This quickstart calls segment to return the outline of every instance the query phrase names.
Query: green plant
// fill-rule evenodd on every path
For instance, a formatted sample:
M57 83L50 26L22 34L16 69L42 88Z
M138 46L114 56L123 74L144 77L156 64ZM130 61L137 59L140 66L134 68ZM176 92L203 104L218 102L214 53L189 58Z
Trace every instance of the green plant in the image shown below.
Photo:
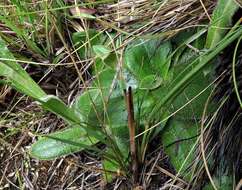
M127 78L118 81L120 76L116 76L115 59L113 59L111 54L104 60L97 58L97 65L104 68L93 71L97 73L96 79L93 82L94 89L87 91L79 97L73 107L68 107L60 100L56 97L46 95L30 78L24 70L16 63L12 61L3 61L1 64L1 75L6 77L5 82L11 85L20 91L32 97L36 100L44 107L65 119L72 127L61 132L54 133L43 138L33 145L32 154L37 157L43 159L49 159L60 156L87 148L92 149L93 145L99 141L108 145L108 149L104 152L105 158L117 165L127 172L127 163L124 161L127 160L128 154L127 117L122 91L124 82L126 86L132 86L134 91L134 105L142 105L135 108L136 118L139 118L138 123L141 131L139 132L144 134L141 141L141 146L144 150L152 136L150 128L151 126L164 118L166 111L164 105L176 97L191 80L193 76L221 51L227 45L236 38L241 35L241 27L232 32L215 48L203 54L203 62L198 62L202 57L190 63L183 74L181 82L175 82L178 80L171 80L170 73L165 66L161 73L156 73L156 67L160 67L155 60L164 57L164 52L169 58L169 42L160 45L157 51L149 51L153 47L157 47L152 40L147 42L139 41L137 46L133 44L131 50L127 49L126 56L126 66L122 71ZM1 39L2 57L14 59ZM159 64L169 66L170 59L167 59ZM155 114L150 108L157 110L155 115L151 117L150 113ZM151 106L156 104L158 97L161 103L157 106ZM164 90L163 86L168 86L168 93ZM149 62L143 61L146 57L150 58ZM137 68L139 61L144 62ZM187 70L194 65L193 70ZM142 155L146 154L140 150ZM160 99L163 93L164 98ZM152 52L157 52L153 56ZM116 88L113 89L112 83ZM99 49L102 52L104 48ZM154 70L148 69L154 67ZM48 144L48 151L46 148Z
M19 91L31 97L38 102L41 106L63 118L70 127L65 130L46 135L37 135L42 137L32 146L31 154L36 158L45 160L52 159L86 149L96 151L103 160L104 173L107 181L111 181L113 172L121 171L122 174L127 176L134 175L129 169L130 163L134 165L133 158L129 158L131 139L135 139L137 163L143 163L150 143L154 138L160 135L163 143L167 148L165 149L177 171L183 176L188 165L194 158L192 154L187 160L187 153L193 148L196 141L195 137L199 135L197 120L202 117L203 109L212 89L211 80L208 73L213 69L207 67L212 60L227 46L242 35L242 27L234 27L225 37L223 32L216 33L210 27L206 43L209 49L204 49L205 29L191 31L191 36L183 37L181 41L177 40L176 47L172 46L170 41L137 39L127 46L124 52L118 49L120 44L112 39L112 34L105 35L94 30L85 31L73 34L73 42L81 58L93 58L92 74L93 78L92 83L76 100L73 106L67 106L57 97L48 95L36 84L15 60L2 39L0 41L0 56L3 60L0 64L0 75L4 77L1 82L8 84ZM131 100L134 106L135 137L129 134L128 125L130 113L125 102L125 96L122 89L132 89L133 96ZM172 146L176 140L186 139L185 143L180 144L176 151ZM222 22L216 22L218 26L227 27L228 17ZM106 144L106 149L98 149L95 145L99 142ZM48 44L44 54L51 51L50 42L48 39ZM27 38L16 28L16 32L22 39ZM198 52L186 47L187 43L199 51ZM231 6L229 1L226 5L221 1L224 7ZM49 22L46 15L46 31ZM8 25L14 30L13 23ZM26 41L33 48L32 42ZM39 50L34 48L36 52L42 54ZM182 106L183 109L174 115ZM176 156L183 161L177 161ZM232 5L234 12L236 7Z

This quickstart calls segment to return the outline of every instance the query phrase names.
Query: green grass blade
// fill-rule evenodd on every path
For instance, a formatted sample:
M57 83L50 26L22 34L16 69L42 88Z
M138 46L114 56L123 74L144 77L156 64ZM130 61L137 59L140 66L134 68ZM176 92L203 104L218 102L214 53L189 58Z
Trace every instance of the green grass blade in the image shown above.
M46 55L37 45L33 40L29 38L28 30L27 32L25 29L21 29L20 27L16 26L16 21L15 23L12 19L11 21L7 16L1 16L0 14L0 21L1 21L8 27L17 34L17 36L25 42L28 47L29 48L40 56L46 56Z
M234 84L235 92L241 108L242 108L242 101L240 95L239 88L238 90L238 86L237 82L238 84L236 77L237 79L236 74L236 57L238 56L236 56L239 46L240 43L242 39L242 36L241 36L238 41L236 45L235 50L233 57L232 68L233 84Z
M228 30L229 25L230 26L232 18L235 12L239 7L235 2L234 0L219 0L215 9L212 16L212 20L210 24L207 37L206 46L208 48L214 48L217 44L224 36Z
M0 62L0 75L6 77L11 86L12 86L21 92L36 99L38 99L46 95L44 91L40 88L38 84L36 84L24 69L16 62L15 62L11 60L16 60L12 54L8 49L6 45L2 39L0 37L0 60L2 57L5 61ZM11 61L7 61L9 58Z

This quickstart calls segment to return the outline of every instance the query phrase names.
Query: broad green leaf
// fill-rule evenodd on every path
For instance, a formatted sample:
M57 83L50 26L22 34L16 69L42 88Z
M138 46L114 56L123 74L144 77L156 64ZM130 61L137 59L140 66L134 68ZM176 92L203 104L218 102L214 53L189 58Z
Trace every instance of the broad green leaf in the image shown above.
M113 140L115 140L117 145L122 153L126 155L127 149L128 136L127 121L127 115L123 96L111 97L108 101L106 96L103 96L100 89L93 89L85 92L79 97L77 99L73 107L76 113L82 116L82 122L86 123L90 126L95 126L97 131L100 130L102 131L105 127L105 131L112 136Z
M195 158L192 148L195 142L197 133L197 128L196 123L192 120L184 120L184 116L188 115L192 115L192 110L191 113L183 113L183 119L175 116L174 117L163 131L162 137L163 145L168 146L165 150L169 157L175 169L185 177L186 177L186 173L184 173L187 168ZM183 71L175 78L168 89L168 94L161 100L159 108L160 108L168 103L173 103L176 99L178 104L184 100L180 99L184 90L189 89L188 92L189 96L193 95L193 89L196 93L196 88L199 89L199 85L203 86L200 81L207 83L201 77L203 72L203 69L207 64L212 59L227 46L234 40L239 37L242 33L242 28L236 30L231 34L227 35L219 44L217 47L205 53L190 63L188 67L185 68L185 72ZM202 109L199 104L203 104L204 106L206 99L206 95L200 102L195 103L193 107L195 111L195 114L200 114L197 116L201 117L201 113ZM154 109L151 115L153 118L156 110L158 109ZM197 84L194 86L191 84ZM206 86L208 84L203 84ZM198 84L198 80L200 83ZM201 75L200 77L197 76Z
M75 112L79 117L81 121L82 122L86 122L90 113L92 106L95 106L95 102L96 102L100 95L100 90L98 89L91 89L84 92L78 97L76 98L75 102L72 107Z
M239 27L232 32L227 35L220 42L216 48L213 48L208 51L204 52L202 55L195 59L191 62L188 65L170 84L166 89L166 93L154 107L154 108L150 114L149 118L153 118L159 111L162 107L169 103L170 103L175 100L180 93L189 85L196 75L197 73L202 72L203 69L207 66L210 61L214 58L225 48L231 43L235 40L242 35L242 27Z
M150 61L154 68L154 72L156 73L157 71L160 72L160 77L164 79L165 81L167 78L168 72L170 68L170 64L171 60L169 58L169 54L170 54L172 49L171 44L168 40L167 42L157 43L156 41L156 44L148 44L146 48L148 48L150 56Z
M161 138L164 146L165 148L166 146L165 151L168 155L172 164L176 170L176 171L180 171L180 175L186 176L184 172L194 159L195 154L192 150L192 148L197 138L196 137L198 128L194 122L184 121L175 118L171 120L163 131ZM192 151L191 155L189 155L191 150Z
M94 71L96 72L95 79L92 83L92 86L98 89L100 89L104 97L109 95L109 93L113 92L114 94L118 92L120 93L119 84L119 82L116 77L116 72L115 70L111 68L111 69L106 67L105 69L98 71L100 72Z
M171 50L171 44L168 42L162 42L153 40L147 41L141 40L139 40L132 44L127 49L125 53L125 63L128 69L140 83L146 76L153 75L154 75L163 79L163 80L166 79L170 65L170 61L171 60L167 59L169 54Z
M123 131L123 132L127 131L127 128L124 126L127 126L127 116L125 103L123 95L119 97L117 97L109 99L107 102L102 102L102 100L96 101L95 105L91 107L91 111L89 115L89 122L93 125L94 123L98 123L99 119L106 125L110 126L114 131L113 132L114 135L118 135L121 136L123 135L119 132ZM98 112L99 118L97 118L97 116L95 113L94 109ZM115 132L116 127L121 129L116 132ZM121 130L123 127L124 129L125 130Z
M62 131L56 132L41 138L35 143L32 146L31 151L31 155L39 159L44 160L49 160L53 159L83 150L83 149L90 148L90 146L95 144L98 141L94 138L89 136L87 136L87 134L84 130L79 127L72 127Z
M75 109L70 108L63 103L60 99L55 96L49 95L47 95L39 100L42 106L52 112L61 117L70 124L73 125L78 125L86 130L86 132L96 138L102 142L103 142L105 137L103 137L101 131L95 130L97 129L96 126L92 126L84 127L86 126L82 124L81 120L78 116L74 110Z
M117 64L117 58L116 54L112 53L110 53L112 51L109 50L110 52L105 52L108 54L102 56L104 58L103 60L101 55L100 57L96 57L95 62L95 66L94 64L93 69L94 73L93 74L94 76L102 71L106 69L111 69L116 70Z
M145 76L140 82L140 84L139 88L141 89L152 90L158 88L160 85L161 87L162 81L163 80L159 77L155 75L147 75L149 76Z
M95 53L97 57L101 58L102 60L106 59L110 54L111 52L112 51L103 45L94 45L92 46L94 53Z
M78 98L73 107L78 114L85 116L83 119L88 125L93 126L95 125L101 129L101 128L105 127L106 132L111 135L113 139L117 145L122 155L127 155L129 148L129 137L127 125L128 121L127 120L127 114L125 102L123 95L111 95L109 99L105 96L102 95L101 90L97 89L92 89L94 90L89 90L85 92ZM134 105L135 119L139 120L139 124L142 125L146 122L146 115L148 115L152 102L152 97L150 97L141 92L133 90L134 100Z
M172 113L176 111L186 104L188 103L188 105L178 112L175 117L178 118L188 120L198 119L199 120L202 116L203 112L206 102L209 97L213 87L213 85L211 85L212 81L212 77L208 75L206 75L201 71L195 76L193 81L188 85L172 103L171 109L170 110ZM175 67L174 70L175 75L177 74L175 73L180 73L185 66L186 65L182 64ZM211 113L212 113L215 107L215 105L211 103L210 103L208 109L210 114Z
M51 95L47 95L39 99L39 101L43 107L56 114L60 116L67 121L69 121L75 123L79 123L80 121L80 120L74 112L74 110L73 110L64 104L58 97Z
M104 100L100 97L102 96L101 91L96 89L96 90L87 91L77 99L76 106L75 110L79 112L83 115L85 115L85 122L90 125L99 127L106 126L106 130L110 131L111 134L118 137L117 141L120 140L127 141L128 136L127 123L127 115L125 103L124 98L123 96L119 96L110 98L108 101L105 101L106 98L104 96ZM91 98L92 100L89 99Z
M228 26L229 28L231 24L232 17L236 11L239 7L234 0L218 0L217 5L213 13L212 18L208 32L206 46L206 48L214 48L218 43L225 35L228 30Z
M127 126L128 121L127 120L127 113L124 96L122 94L113 96L110 96L109 100L106 96L102 97L101 90L96 89L94 90L89 90L85 92L78 98L73 107L78 114L85 116L86 121L85 122L91 125L105 125L109 126L112 131L112 134L120 138L127 138L128 133ZM135 118L139 118L140 125L144 123L146 119L145 116L149 113L149 109L153 102L153 98L147 94L134 90L133 93L134 110L135 114Z

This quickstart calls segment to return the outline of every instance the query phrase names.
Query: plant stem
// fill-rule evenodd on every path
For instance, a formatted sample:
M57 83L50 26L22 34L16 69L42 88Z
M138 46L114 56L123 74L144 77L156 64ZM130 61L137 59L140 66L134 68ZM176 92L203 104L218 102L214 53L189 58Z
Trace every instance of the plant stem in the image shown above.
M127 109L128 115L128 126L129 130L130 146L131 159L132 171L132 179L134 184L137 182L138 172L137 152L136 150L135 133L136 135L135 128L134 111L133 103L132 88L130 87L129 86L128 91L127 93L125 89L124 92Z

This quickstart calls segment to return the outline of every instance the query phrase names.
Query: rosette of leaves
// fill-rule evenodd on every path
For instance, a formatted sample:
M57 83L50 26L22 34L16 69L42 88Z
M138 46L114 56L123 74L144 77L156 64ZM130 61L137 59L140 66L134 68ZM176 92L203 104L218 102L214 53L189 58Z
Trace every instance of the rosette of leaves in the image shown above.
M74 34L73 39L79 51L80 57L95 57L92 69L93 83L76 100L73 106L67 106L57 97L47 95L14 60L14 56L8 50L4 42L0 39L1 57L6 58L0 64L0 74L3 78L1 82L10 85L21 92L33 98L45 108L63 118L69 126L67 129L40 137L37 142L32 145L31 154L36 158L45 160L57 158L66 155L86 149L95 151L102 157L107 181L112 179L111 173L119 171L126 176L130 176L129 165L130 161L129 154L129 138L127 124L127 112L123 95L123 89L131 86L134 94L134 108L136 125L139 137L137 141L139 162L143 162L149 142L162 132L162 143L168 147L166 151L170 157L173 165L178 171L184 163L178 162L176 158L183 159L187 152L191 149L192 143L188 141L183 145L175 143L183 139L190 139L198 134L196 122L201 116L201 109L210 93L204 93L195 101L188 103L189 107L175 115L172 120L166 122L169 115L199 92L209 85L210 81L203 69L207 66L209 62L229 44L242 34L242 28L236 28L214 47L206 51L199 51L193 55L183 64L176 61L185 55L192 53L183 48L190 43L200 50L200 48L192 44L203 35L206 29L194 32L181 43L177 45L177 49L172 51L171 41L164 42L157 40L137 40L126 48L123 68L118 63L119 52L113 52L106 36L95 31L78 33ZM99 142L105 144L106 149L98 149L95 145ZM171 148L174 144L179 147L176 152Z

